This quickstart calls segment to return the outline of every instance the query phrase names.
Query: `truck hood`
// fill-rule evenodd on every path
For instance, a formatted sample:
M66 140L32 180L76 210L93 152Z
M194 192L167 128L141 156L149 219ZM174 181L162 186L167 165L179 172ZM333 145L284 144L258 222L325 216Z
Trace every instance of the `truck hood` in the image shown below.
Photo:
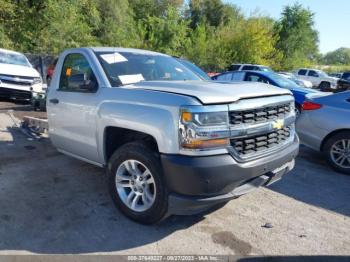
M34 69L35 68L25 66L9 64L0 63L0 74L11 75L17 76L36 77L40 77L39 73Z
M279 88L269 85L261 83L245 82L219 82L203 81L145 81L126 86L123 87L128 88L132 88L149 90L172 93L195 97L204 104L214 104L235 102L241 99L257 97L291 94L289 90Z

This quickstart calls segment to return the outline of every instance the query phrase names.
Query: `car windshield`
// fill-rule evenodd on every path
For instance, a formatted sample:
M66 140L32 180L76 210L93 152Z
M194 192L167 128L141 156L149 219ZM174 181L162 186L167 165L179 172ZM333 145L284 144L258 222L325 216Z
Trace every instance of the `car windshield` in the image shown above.
M172 57L160 54L132 52L96 52L97 55L112 86L120 86L145 81L167 81L202 80L199 76L187 67L182 64Z
M294 88L299 87L295 82L285 77L283 77L275 73L268 73L268 77L275 82L280 87L290 89L290 88Z
M327 73L324 72L320 70L315 71L318 73L320 77L328 77Z
M182 64L187 67L194 72L200 77L204 80L211 80L211 78L200 68L194 64L188 61L189 60L181 59L177 58L176 60Z
M24 55L13 53L0 51L0 63L7 64L19 65L24 66L30 67L30 65L28 61Z

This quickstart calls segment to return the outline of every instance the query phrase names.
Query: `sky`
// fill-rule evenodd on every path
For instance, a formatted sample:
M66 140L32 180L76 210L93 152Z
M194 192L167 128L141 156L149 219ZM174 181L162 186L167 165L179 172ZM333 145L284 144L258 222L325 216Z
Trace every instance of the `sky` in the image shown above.
M311 11L315 13L315 27L319 33L319 48L321 53L326 53L334 50L340 47L346 47L350 48L350 36L349 32L350 14L350 0L299 0L298 2L305 7L309 7ZM240 7L245 14L245 15L249 15L257 11L264 15L268 15L276 19L279 19L282 10L284 6L295 3L295 0L223 0L227 3L232 3Z

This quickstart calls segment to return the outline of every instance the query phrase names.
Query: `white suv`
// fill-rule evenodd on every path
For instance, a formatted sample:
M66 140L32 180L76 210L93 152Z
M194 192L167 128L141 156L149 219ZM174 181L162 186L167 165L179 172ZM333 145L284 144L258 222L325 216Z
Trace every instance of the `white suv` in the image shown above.
M228 71L240 71L244 70L255 71L273 71L270 67L261 65L253 64L231 64L228 69Z
M303 80L307 80L311 82L313 86L314 87L319 88L323 91L333 91L337 89L337 85L339 79L334 77L329 76L324 72L320 70L303 68L296 70L294 73L297 78Z

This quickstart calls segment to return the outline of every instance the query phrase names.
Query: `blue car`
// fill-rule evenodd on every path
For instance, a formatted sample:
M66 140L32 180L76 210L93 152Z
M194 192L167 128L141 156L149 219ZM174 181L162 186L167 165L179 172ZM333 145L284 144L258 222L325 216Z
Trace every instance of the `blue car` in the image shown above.
M286 78L281 76L274 72L264 71L229 71L212 77L212 80L221 81L243 81L260 82L276 86L281 88L285 88L290 90L293 94L295 99L296 108L300 113L301 106L309 94L322 95L322 92L315 90L310 89L301 87L294 82Z

